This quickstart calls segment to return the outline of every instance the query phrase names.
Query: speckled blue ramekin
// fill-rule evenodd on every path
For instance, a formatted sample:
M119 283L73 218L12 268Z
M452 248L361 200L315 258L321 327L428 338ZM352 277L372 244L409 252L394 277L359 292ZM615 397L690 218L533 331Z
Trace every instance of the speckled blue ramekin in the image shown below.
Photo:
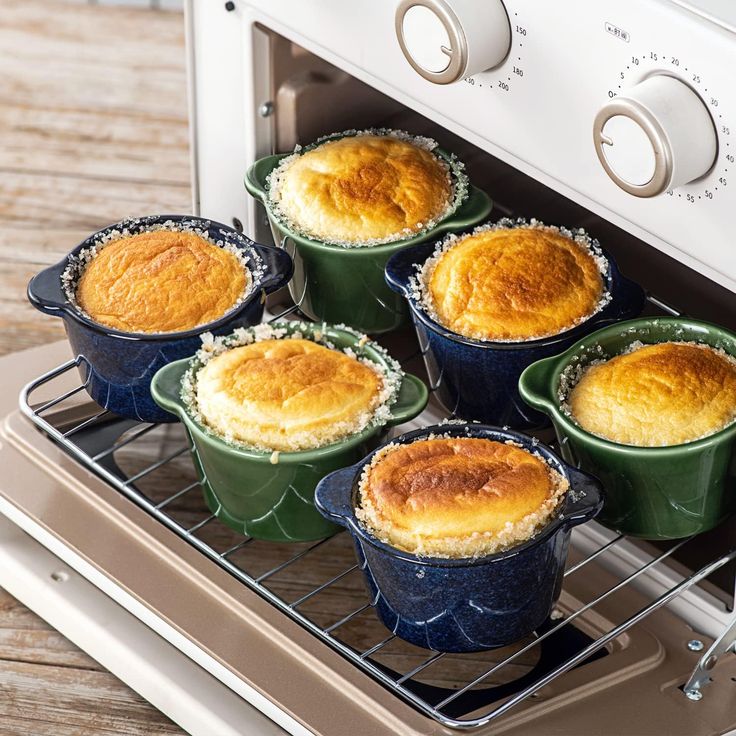
M383 543L365 529L356 518L355 509L358 502L358 484L363 468L381 447L357 464L328 474L317 486L315 500L317 508L330 520L345 527L354 538L357 555L378 614L385 625L399 637L415 645L442 652L470 652L505 646L530 634L546 621L560 593L571 528L596 516L602 504L602 486L595 478L566 464L544 445L522 434L484 425L450 424L428 427L405 434L391 441L405 444L436 434L458 437L473 437L515 443L543 458L570 483L570 487L553 519L531 539L506 551L477 558L450 559L417 556Z
M293 271L293 264L289 255L281 249L257 244L232 228L203 218L179 215L158 215L122 221L109 226L85 239L61 261L37 274L28 284L28 298L33 306L45 313L62 318L74 355L78 357L80 374L89 395L102 407L120 416L145 422L174 422L176 417L158 406L151 397L150 384L154 374L167 363L192 355L201 345L200 337L203 333L226 334L238 327L255 325L261 321L264 307L264 296L287 284ZM70 302L62 286L62 276L72 258L110 232L126 229L131 235L168 222L202 231L214 240L230 244L243 252L254 279L249 296L220 319L187 331L161 334L127 333L95 323Z
M435 252L436 243L425 243L404 249L391 257L386 266L385 277L389 286L407 299L428 373L431 388L446 410L458 418L521 429L542 428L550 423L546 415L532 408L522 400L518 388L519 377L525 368L540 359L561 353L582 337L607 324L639 316L644 305L645 294L639 285L622 276L612 258L604 253L609 265L605 280L611 299L600 311L572 329L550 337L522 342L498 342L474 340L448 330L428 315L416 298L411 282L417 271Z

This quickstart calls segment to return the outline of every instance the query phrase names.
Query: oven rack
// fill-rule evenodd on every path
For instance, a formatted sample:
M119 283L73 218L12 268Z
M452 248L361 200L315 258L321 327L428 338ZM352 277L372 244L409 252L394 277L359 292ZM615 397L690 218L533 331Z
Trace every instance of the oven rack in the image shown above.
M558 608L545 628L490 667L447 691L424 687L421 675L442 664L444 653L428 651L423 659L406 671L397 672L380 663L376 657L397 638L392 632L360 650L341 637L341 628L370 611L374 603L364 590L361 605L343 612L327 625L318 623L300 608L306 603L360 569L352 556L345 555L345 567L294 600L285 600L267 584L296 563L304 564L332 539L308 544L272 568L253 573L232 559L255 540L247 536L226 550L218 550L201 537L204 530L222 523L201 503L200 518L185 525L168 511L185 497L201 492L199 480L168 491L164 498L152 499L139 487L143 479L194 452L183 435L179 446L132 474L124 473L114 460L116 453L144 443L157 428L177 426L136 423L118 418L89 401L90 412L70 424L57 419L69 405L79 408L79 396L86 388L85 382L44 401L34 403L34 394L43 386L53 383L76 369L80 361L73 359L30 382L20 394L20 410L42 431L71 456L208 558L402 699L442 725L455 729L472 730L488 725L572 669L591 660L634 625L736 558L736 549L728 551L658 595L649 597L640 609L602 631L596 638L577 636L575 647L563 646L564 653L531 680L520 678L518 687L480 690L481 686L532 651L570 633L586 614L594 613L600 604L636 584L638 578L652 572L694 537L674 542L595 596L562 613ZM700 700L709 673L718 658L731 648L736 637L736 616L702 656L682 692L692 700ZM564 573L566 582L595 560L603 562L627 542L623 535L607 536L584 557L568 567ZM656 310L678 315L676 310L650 295L649 302ZM89 450L89 437L103 434L110 444ZM110 422L120 422L120 432L110 435ZM472 695L482 693L480 700Z

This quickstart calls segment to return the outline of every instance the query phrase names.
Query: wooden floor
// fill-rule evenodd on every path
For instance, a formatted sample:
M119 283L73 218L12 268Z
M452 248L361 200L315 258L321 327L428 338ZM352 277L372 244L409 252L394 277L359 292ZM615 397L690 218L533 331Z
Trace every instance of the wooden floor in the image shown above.
M190 212L189 163L183 21L181 13L104 7L54 0L2 0L0 14L0 313L0 354L63 337L60 321L34 311L25 300L25 284L43 266L55 262L89 233L125 216L164 212ZM0 735L181 734L181 730L6 593L0 589Z

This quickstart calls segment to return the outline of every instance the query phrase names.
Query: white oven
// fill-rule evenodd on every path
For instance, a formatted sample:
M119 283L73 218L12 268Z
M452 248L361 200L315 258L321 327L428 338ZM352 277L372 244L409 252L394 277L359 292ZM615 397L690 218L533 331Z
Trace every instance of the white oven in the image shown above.
M54 345L2 360L7 389L2 399L0 511L0 583L194 734L451 734L463 729L482 734L723 734L736 729L736 619L733 614L736 526L731 522L695 539L661 545L637 543L591 523L576 531L565 587L550 630L527 646L474 655L440 655L404 645L376 622L345 534L315 545L277 546L244 540L226 544L215 519L202 504L181 427L140 425L108 417L86 399L66 345ZM615 256L623 271L647 288L650 311L683 312L736 328L736 253L730 227L736 199L736 9L719 0L624 0L613 6L591 1L495 0L380 0L371 4L323 0L188 0L187 9L195 212L243 230L257 241L270 242L266 214L242 187L245 170L257 158L344 129L385 125L431 136L464 159L473 180L495 200L492 218L514 214L568 226L583 226ZM416 367L412 337L387 337L395 352ZM441 408L432 402L414 426L442 418ZM283 294L269 303L272 313L294 309Z

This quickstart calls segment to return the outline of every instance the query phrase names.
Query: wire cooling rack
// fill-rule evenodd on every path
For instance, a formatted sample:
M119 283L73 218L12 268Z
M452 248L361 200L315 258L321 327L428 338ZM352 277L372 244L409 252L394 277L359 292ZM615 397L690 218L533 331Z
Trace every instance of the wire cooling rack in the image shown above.
M615 554L626 541L622 535L610 537L567 567L561 603L549 621L527 641L485 654L452 655L413 648L382 627L372 609L375 602L369 598L346 533L308 545L267 543L238 535L223 525L205 506L191 459L192 450L180 425L143 424L121 419L89 402L90 411L70 423L65 408L75 405L77 418L84 383L42 402L34 399L44 385L44 394L76 370L78 361L72 360L29 383L20 396L21 410L40 429L69 454L197 550L386 687L390 691L426 715L451 728L468 730L485 726L524 701L538 697L543 688L574 668L585 666L611 654L616 640L634 625L735 558L736 550L729 551L658 595L638 598L644 605L615 621L595 614L596 628L586 624L591 616L636 585L636 580L653 572L691 539L678 541L583 601L565 592L576 576L584 575L589 564ZM699 699L708 669L705 656L684 691L692 699ZM730 647L734 632L730 626L709 653L718 657ZM651 297L653 307L676 314L675 310Z

